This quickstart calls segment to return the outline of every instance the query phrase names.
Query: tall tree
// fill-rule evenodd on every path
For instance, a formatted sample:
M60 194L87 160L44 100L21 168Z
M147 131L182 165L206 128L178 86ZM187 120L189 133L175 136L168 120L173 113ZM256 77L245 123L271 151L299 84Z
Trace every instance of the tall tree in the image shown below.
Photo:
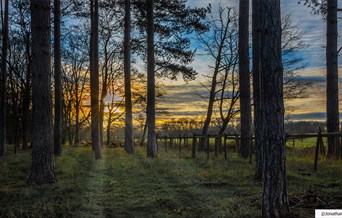
M282 31L281 24L281 15L280 0L257 0L259 20L260 24L260 36L262 39L260 45L260 63L259 68L262 73L261 78L261 108L262 118L261 122L262 132L262 141L264 146L263 155L263 167L264 171L263 180L262 217L289 217L289 208L287 196L286 181L285 150L284 117L283 82L282 49L281 36Z
M207 26L202 22L210 8L192 8L187 5L187 0L175 0L171 1L167 0L154 0L153 4L154 22L154 41L155 45L154 49L155 53L155 73L157 77L166 77L173 80L177 79L181 75L185 81L189 81L195 79L197 72L189 65L193 60L195 54L195 50L191 48L191 42L188 36L195 32L203 32L208 30ZM146 62L146 29L147 9L149 9L146 5L148 1L132 1L132 12L136 20L133 20L135 29L137 28L134 32L140 34L134 34L132 40L132 51L139 55Z
M99 13L99 9L98 0L91 0L90 3L91 25L90 51L90 75L91 107L91 129L92 147L95 152L95 159L101 159L101 149L100 138L99 107L99 52L98 33Z
M315 14L322 14L323 18L326 18L327 31L326 34L326 70L327 74L326 93L327 128L327 132L335 132L339 131L339 106L338 83L338 51L337 47L338 39L338 21L337 12L342 10L338 8L338 0L324 0L320 1L314 0L301 0L306 6L310 7ZM334 155L339 158L342 154L338 152L342 150L337 147L342 146L339 141L336 137L330 136L328 139L328 149L327 154L329 158L333 157Z
M253 73L253 96L254 112L253 110L254 116L254 132L255 138L256 158L256 162L255 179L262 179L263 175L263 167L262 163L263 157L262 128L261 127L262 120L261 105L262 105L261 100L261 86L260 55L261 47L260 24L260 14L259 16L260 10L260 4L258 0L252 0L252 51Z
M62 108L62 101L63 103L62 94L62 83L61 56L61 47L60 43L61 35L60 21L61 17L60 8L60 0L54 0L54 66L55 88L55 112L54 135L54 153L57 157L61 155L61 138L63 113Z
M131 41L131 0L125 0L125 15L124 50L124 66L125 100L125 142L124 144L126 153L134 153L134 141L133 128L132 105L131 80L131 45L130 47Z
M241 138L240 153L241 157L246 158L248 157L250 152L251 138L251 110L250 81L249 58L249 0L240 0L239 5L239 57L240 93L240 102Z
M154 45L154 15L153 11L154 7L154 0L146 0L147 19L146 21L147 43L147 126L148 130L147 143L147 156L152 158L156 156L156 144L155 121L155 68Z
M31 174L29 178L29 183L35 183L39 184L46 183L53 183L55 180L52 152L53 148L52 111L51 84L51 75L50 60L51 56L50 47L50 34L51 30L50 21L50 0L31 0L31 17L32 39L32 120L32 163Z
M1 67L1 71L0 80L1 78L0 87L0 157L5 155L6 153L6 94L7 88L6 90L7 78L7 55L8 51L9 29L8 19L9 9L9 2L10 1L6 0L4 2L4 14L3 11L3 1L1 1L1 11L2 33L2 52Z
M338 57L337 44L338 40L337 19L337 0L327 0L327 21L326 48L326 60L327 80L326 89L327 101L326 105L327 115L327 132L335 132L339 131L339 104L338 81ZM328 157L332 157L337 150L338 143L338 139L335 137L328 137Z

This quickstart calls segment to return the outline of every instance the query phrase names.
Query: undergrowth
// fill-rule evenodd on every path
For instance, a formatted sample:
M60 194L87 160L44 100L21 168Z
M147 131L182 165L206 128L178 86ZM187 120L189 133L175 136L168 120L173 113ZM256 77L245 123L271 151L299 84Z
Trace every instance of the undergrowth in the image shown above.
M134 155L126 155L122 148L103 148L103 159L95 161L90 147L64 147L62 156L55 159L55 169L58 180L55 184L45 185L28 185L27 181L30 171L31 158L29 151L20 151L17 155L12 154L0 159L0 217L258 217L261 213L261 203L262 183L254 179L254 164L250 164L248 160L239 159L233 149L229 150L228 160L223 159L223 155L216 158L211 154L210 159L206 160L206 154L198 154L196 160L190 159L190 151L184 150L180 156L177 150L160 150L158 158L152 159L146 158L145 149L138 147ZM288 148L287 153L288 187L290 199L292 195L297 196L310 190L319 190L331 196L339 195L342 191L342 161L330 161L321 156L317 173L313 172L313 151Z

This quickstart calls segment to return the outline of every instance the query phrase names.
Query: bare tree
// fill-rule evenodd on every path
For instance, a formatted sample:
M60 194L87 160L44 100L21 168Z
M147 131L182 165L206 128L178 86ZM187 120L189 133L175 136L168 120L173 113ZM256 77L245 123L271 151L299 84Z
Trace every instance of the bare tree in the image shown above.
M240 0L239 3L239 56L240 94L240 109L241 131L241 138L240 153L241 157L245 158L249 157L251 141L251 104L250 81L249 56L249 0Z
M68 130L71 134L71 126L74 126L74 142L75 144L79 143L79 134L82 123L86 121L87 117L87 112L84 111L84 105L88 105L89 96L87 94L89 90L89 70L86 65L89 61L89 57L87 54L89 50L88 42L87 31L77 31L77 28L73 27L69 27L70 31L71 32L67 33L64 39L64 46L67 48L63 56L63 65L64 75L63 79L64 89L64 97L65 105L67 110L68 122L71 125L68 125ZM73 140L70 140L70 144L73 144ZM85 30L85 27L81 28ZM82 116L83 112L85 114Z
M225 89L225 85L223 85L221 90L217 89L218 83L224 84L219 80L219 76L221 71L226 71L225 79L227 79L228 75L227 73L233 68L234 62L237 57L233 50L234 45L231 44L234 36L234 10L231 8L224 9L220 7L219 12L219 18L210 20L208 22L212 28L212 32L208 34L199 34L198 38L202 45L209 55L215 59L215 64L213 67L213 73L211 77L211 83L209 95L208 106L206 116L202 130L202 135L208 134L209 127L214 111L214 104L217 99L217 95L220 91L222 96ZM201 146L203 147L204 140L201 140ZM226 58L228 59L228 63L225 62ZM214 36L211 35L213 32ZM223 106L222 102L220 105Z
M12 10L11 23L15 26L20 27L11 29L11 38L12 44L12 59L8 62L13 71L19 79L21 88L20 92L22 96L21 107L22 112L21 117L21 127L22 149L27 149L29 142L31 133L30 128L31 122L31 69L32 61L31 48L30 7L30 2L27 0L22 0L18 1L12 0L11 2ZM20 55L14 53L21 53L22 57L18 59L13 56ZM20 61L19 65L16 63ZM15 69L16 68L22 68L20 69ZM20 47L22 48L15 48Z
M92 147L95 152L95 159L101 159L100 128L100 117L99 104L99 64L98 33L99 13L99 9L98 0L90 0L91 26L90 50L90 77L91 89L90 87L91 93L91 129Z
M4 2L4 14L3 11L3 1L0 3L1 8L2 36L2 50L1 69L1 73L0 77L1 81L0 86L0 157L5 155L6 153L6 97L7 75L7 64L9 32L9 24L8 20L9 8L9 2L10 1L6 0Z
M287 196L286 181L285 150L284 115L283 82L282 50L281 35L282 30L281 25L280 0L273 1L269 0L265 1L257 0L258 9L257 14L259 15L260 21L260 36L262 39L260 45L260 63L259 67L261 74L261 106L262 120L261 120L263 151L263 167L264 171L263 176L262 217L288 217L290 214Z
M31 0L31 12L32 44L32 100L33 104L32 113L32 163L31 174L29 178L29 183L35 183L39 184L46 183L53 183L55 180L53 161L53 139L52 116L51 80L51 74L50 59L51 55L50 48L50 33L51 29L50 24L50 1Z

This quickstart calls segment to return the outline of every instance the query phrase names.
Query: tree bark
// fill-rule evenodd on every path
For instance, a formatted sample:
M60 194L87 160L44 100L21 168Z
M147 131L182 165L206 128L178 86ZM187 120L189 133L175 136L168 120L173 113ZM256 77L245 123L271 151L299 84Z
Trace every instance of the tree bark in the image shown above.
M327 36L326 57L327 79L326 91L327 97L327 106L326 104L327 112L327 132L335 132L339 131L339 106L338 83L338 63L337 42L338 38L337 23L337 0L328 0L327 3L327 31L326 38ZM328 137L328 157L331 158L337 150L337 146L339 145L338 138L334 137Z
M146 119L144 125L141 138L140 142L140 146L143 146L145 141L147 129L147 121Z
M7 80L7 61L8 47L9 29L8 24L9 4L8 0L5 0L4 10L4 15L2 18L3 25L2 34L3 37L2 42L2 50L1 71L0 96L0 157L5 155L6 153L6 94L7 90L6 86ZM2 8L2 3L1 6Z
M125 142L124 147L125 145L125 151L130 154L134 153L134 146L133 123L132 106L131 79L131 45L130 47L131 41L131 4L130 0L125 0L125 23L124 46L124 69L125 91Z
M51 79L50 56L51 58L50 45L50 34L51 30L50 23L50 0L31 0L31 17L32 39L32 122L32 163L31 174L29 178L29 183L35 183L39 184L46 183L52 183L55 181L55 177L52 152L53 152L53 140L52 117Z
M255 178L259 180L263 179L263 152L262 133L261 122L262 124L261 104L262 106L261 99L261 82L260 59L261 42L260 31L260 26L259 3L257 0L253 0L252 3L252 54L253 60L252 58L253 64L253 92L254 114L254 133L255 137L256 159Z
M154 45L154 14L153 16L154 0L146 0L147 20L147 26L146 31L147 29L147 127L148 131L147 138L147 156L152 158L156 156L156 144L155 121L155 68Z
M287 196L286 181L285 150L284 119L283 84L283 70L282 61L281 38L281 17L280 0L258 0L259 7L261 40L260 61L260 70L262 74L261 88L262 86L261 96L262 128L263 135L262 135L264 147L263 160L264 175L263 178L262 217L289 217L289 209Z
M62 124L63 114L62 107L62 83L61 60L61 52L60 37L61 39L60 22L61 17L60 10L60 0L54 0L54 66L55 88L55 112L54 135L54 155L59 156L61 155L61 146Z
M239 41L238 45L239 49L239 70L240 80L239 78L240 86L240 115L241 125L240 129L241 133L241 138L240 153L241 157L245 158L249 157L251 141L251 111L250 88L250 81L249 58L249 0L240 0L239 5Z
M79 131L80 127L79 116L80 105L79 101L80 102L77 96L76 97L75 112L75 129L74 142L75 144L79 143Z
M91 28L90 51L90 81L91 89L90 87L91 93L91 129L92 147L95 152L95 159L101 159L101 153L100 134L100 130L99 96L99 62L98 31L99 15L98 0L90 0L91 8Z
M110 140L111 136L111 131L110 133L111 129L111 114L109 114L107 126L107 146L110 146L110 142L111 144Z

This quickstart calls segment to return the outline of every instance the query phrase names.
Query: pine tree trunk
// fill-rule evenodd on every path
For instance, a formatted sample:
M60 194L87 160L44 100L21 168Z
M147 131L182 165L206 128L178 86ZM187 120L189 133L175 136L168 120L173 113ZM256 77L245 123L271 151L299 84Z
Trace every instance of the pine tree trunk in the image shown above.
M100 127L100 144L103 145L104 131L103 125L104 121L104 117L105 103L105 98L107 94L106 88L107 89L106 85L103 85L101 93L100 104L100 119L99 123Z
M153 0L146 0L147 20L147 127L148 131L147 138L147 156L152 158L156 156L156 143L155 122L155 69L154 46L154 18L153 11L154 5Z
M338 38L337 23L337 0L328 0L327 3L328 10L327 11L327 31L326 38L327 36L326 57L327 79L326 93L327 95L327 106L326 104L327 112L327 132L335 132L339 131L339 106L338 83L338 65L337 42ZM331 158L338 149L337 148L339 142L338 138L334 137L328 137L328 157Z
M250 81L249 58L249 0L240 0L239 7L239 57L240 93L240 109L241 131L241 138L240 153L241 157L245 158L249 157L251 141L251 112L250 89Z
M5 8L4 17L2 17L3 26L2 33L3 38L2 41L2 54L1 67L1 71L0 96L0 157L5 155L6 153L6 94L7 90L6 86L7 80L7 60L9 31L8 28L8 20L9 8L9 4L8 0L5 0L4 3L5 3L4 8ZM2 3L1 6L2 8Z
M145 141L147 129L147 121L146 119L144 125L141 138L140 142L140 146L143 146Z
M90 79L91 87L90 86L91 93L91 129L92 147L95 152L95 159L101 159L101 154L100 133L100 125L99 121L100 116L99 109L99 59L98 36L98 28L99 16L98 9L99 11L98 4L98 0L90 0L91 8L91 25L90 60Z
M125 94L125 151L130 154L134 153L134 145L133 124L132 105L131 94L131 57L131 45L130 47L131 41L131 4L130 0L125 0L125 24L124 47L124 60Z
M111 132L110 133L111 125L111 114L109 114L107 126L107 146L110 146L110 142Z
M54 135L54 155L59 156L61 155L61 146L62 124L63 114L62 107L62 83L61 60L61 54L60 37L61 39L60 32L60 21L61 17L60 10L60 0L54 0L54 70L55 76L54 74L55 80L55 112Z
M55 180L53 161L53 139L52 116L51 80L51 76L50 59L51 55L50 48L50 34L51 30L50 23L50 0L31 0L31 17L32 39L32 120L32 161L31 174L29 178L29 183L35 183L39 184L48 183L53 183Z
M253 69L253 92L254 114L254 131L255 139L256 157L256 161L255 178L261 180L263 176L263 152L262 133L261 122L262 124L261 104L262 106L261 99L261 82L260 59L261 41L260 32L260 21L259 8L259 4L257 0L252 0L252 41L253 47L252 45Z
M263 168L264 168L263 185L262 217L289 217L289 211L287 195L286 182L285 149L284 120L283 82L282 50L281 49L281 25L280 0L259 0L260 20L261 41L260 60L260 70L262 73L262 79L261 84L262 90L261 94L262 102L261 108L263 120L261 124L264 135L262 135L264 147Z

